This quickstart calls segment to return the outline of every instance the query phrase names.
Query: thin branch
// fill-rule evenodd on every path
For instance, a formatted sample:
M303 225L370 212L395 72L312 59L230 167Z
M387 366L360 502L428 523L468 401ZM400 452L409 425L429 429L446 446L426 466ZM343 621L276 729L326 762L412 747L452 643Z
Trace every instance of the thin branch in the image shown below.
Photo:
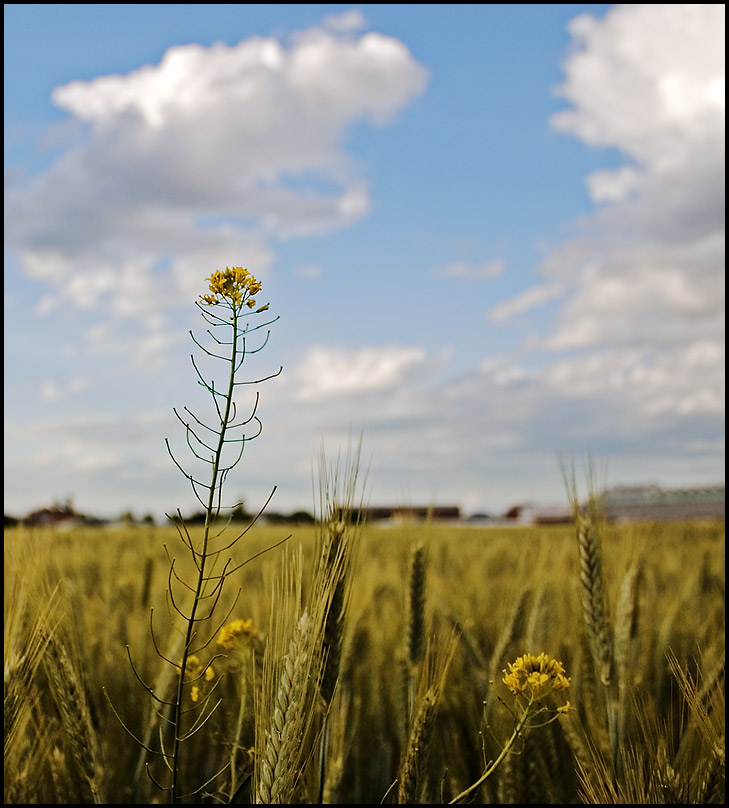
M208 383L197 366L195 360L194 355L191 354L190 356L192 364L197 374L199 379L199 383L214 395L224 395L221 393L217 393L215 392L213 383Z
M192 485L199 485L200 487L210 489L210 485L204 483L195 479L192 475L187 472L181 464L177 461L172 452L169 443L169 441L166 437L165 441L168 451L173 461L182 473L185 478L189 480Z
M192 331L188 331L194 343L209 356L226 361L228 360L228 357L221 356L214 353L200 343L195 337ZM219 344L223 344L215 338L209 330L206 332Z
M176 668L179 668L179 665L162 653L159 649L154 630L153 623L153 613L154 609L150 609L150 632L154 647L157 654L161 659ZM174 702L165 701L156 696L151 688L149 691L157 701L168 706L174 706Z
M195 795L199 793L212 782L223 773L226 769L230 767L230 761L228 761L222 768L207 781L201 785L198 789L188 794L182 795L181 799L187 798Z
M171 791L174 786L163 786L152 774L150 768L149 762L145 763L147 775L156 787L163 791ZM172 770L168 762L168 769Z
M263 382L277 377L281 374L283 370L283 366L280 366L278 371L265 377L254 380L235 382L235 386L240 386L247 385L258 384Z
M292 537L292 533L290 535L272 545L257 553L250 557L235 568L231 569L229 575L235 572L254 560L259 557L281 545L287 541Z
M122 727L129 736L142 748L149 752L149 753L166 757L165 753L161 752L150 747L136 737L132 731L128 728L117 712L111 700L105 687L102 686L102 690L107 700L112 711Z
M184 408L193 419L201 426L217 435L219 433L214 429L203 422L186 406Z
M179 742L184 742L188 740L200 731L220 705L224 699L220 698L216 704L204 717L202 713L193 725L190 731L184 735L179 737ZM201 717L203 721L199 721Z

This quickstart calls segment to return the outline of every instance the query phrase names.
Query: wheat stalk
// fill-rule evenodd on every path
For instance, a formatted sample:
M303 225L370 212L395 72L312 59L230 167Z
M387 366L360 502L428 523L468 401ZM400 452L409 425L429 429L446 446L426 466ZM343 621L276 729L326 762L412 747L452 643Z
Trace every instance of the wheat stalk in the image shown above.
M425 593L426 571L426 556L424 544L420 543L414 547L411 554L410 565L408 595L408 617L407 632L409 661L412 666L416 666L422 661L425 648Z
M616 606L615 619L615 661L619 681L624 688L627 683L628 674L632 666L635 642L638 636L639 604L639 596L642 573L642 566L640 562L636 562L630 568L623 578Z
M596 527L591 519L577 516L577 535L579 551L581 595L583 616L598 674L603 685L608 686L611 682L612 652L609 620L605 594L599 538Z
M320 685L320 705L323 714L319 750L319 803L323 801L328 778L327 770L330 740L330 711L339 679L343 654L344 633L352 582L351 571L363 513L361 492L359 506L355 506L360 470L361 440L355 449L349 448L343 471L339 459L333 464L328 464L323 446L319 458L319 486L320 549L315 579L314 598L324 605L322 647L323 668Z
M319 804L336 804L339 791L343 780L345 759L349 751L352 728L347 720L350 712L352 697L352 691L348 683L344 682L338 689L338 697L331 710L327 713L325 727L327 734L327 742L326 747L322 749L322 758L326 760L325 772L319 772L323 782L320 788Z
M22 564L23 574L16 574L11 585L6 587L4 638L4 792L6 804L44 803L43 778L37 777L43 761L50 758L51 742L50 722L34 720L40 708L41 696L38 679L38 670L43 660L49 639L55 629L59 590L49 591L43 584L39 593L31 591L27 558L15 558L16 563ZM23 548L28 556L36 558L35 547L26 543Z
M634 647L638 637L639 601L639 588L642 575L642 568L640 562L636 562L630 568L623 579L616 607L615 620L615 661L618 679L617 746L622 747L625 742L628 705L629 676L633 669ZM617 758L618 776L622 774L622 756Z
M291 804L306 762L313 756L310 727L321 701L322 671L325 663L323 636L333 592L333 579L327 576L327 566L319 565L311 588L308 606L297 619L286 653L279 663L276 658L291 612L300 613L303 562L300 553L296 562L284 570L284 583L274 597L270 637L264 662L264 692L257 711L256 732L256 745L259 752L255 769L255 802L259 804Z
M522 637L529 603L531 596L531 588L523 587L515 600L505 623L499 635L497 643L493 651L489 668L489 686L484 703L483 712L484 720L487 720L494 694L494 684L498 677L505 660L505 656L510 645Z
M542 583L539 587L533 600L527 623L524 632L524 648L531 648L545 647L547 640L547 632L550 622L550 607L553 600L551 591Z
M410 721L413 714L416 684L416 671L424 657L426 638L425 597L426 575L426 552L423 544L419 543L411 550L407 596L407 621L406 628L407 666L407 696L406 723Z
M9 605L6 609L6 618L4 636L4 752L6 761L21 734L29 716L29 709L33 702L33 681L53 631L54 614L59 600L57 587L47 598L44 607L31 619L26 580L17 577L9 593Z
M619 732L611 689L613 656L611 632L603 576L600 541L595 522L594 516L586 518L576 513L577 536L580 562L580 583L583 618L591 649L594 666L604 689L608 730L613 763L616 773L620 772L622 765L618 754Z
M74 758L84 779L88 783L95 804L104 804L101 783L102 766L100 760L100 756L84 686L81 677L66 648L56 633L48 635L47 648L44 664L61 717L63 727Z
M453 629L441 643L434 637L430 638L423 655L423 667L417 708L414 713L400 768L400 775L398 779L398 802L408 804L417 803L422 791L430 750L436 713L444 689L445 683L458 640L458 634Z
M343 637L349 584L348 571L350 557L348 540L345 534L346 526L342 521L328 525L328 539L324 545L320 559L322 583L332 594L326 614L323 637L324 667L321 684L321 695L323 711L327 712L334 696L341 665Z
M398 787L398 804L418 804L423 776L427 763L435 718L437 699L436 691L431 688L426 692L421 701L414 719L407 746Z
M290 802L299 773L298 769L300 746L304 733L304 697L303 690L307 675L307 655L306 634L310 618L305 612L299 620L291 640L288 651L281 664L281 669L270 726L266 733L265 749L261 757L259 777L255 803L260 804L284 804Z

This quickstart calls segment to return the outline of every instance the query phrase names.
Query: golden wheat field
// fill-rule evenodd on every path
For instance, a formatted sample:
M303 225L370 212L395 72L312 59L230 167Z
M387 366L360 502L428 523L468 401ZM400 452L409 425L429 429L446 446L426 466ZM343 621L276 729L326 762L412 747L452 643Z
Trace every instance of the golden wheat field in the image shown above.
M724 522L605 525L592 535L574 525L497 528L417 524L392 527L333 525L293 528L254 527L220 559L226 583L210 592L209 613L201 609L183 676L179 665L183 640L173 623L183 605L191 560L175 527L77 528L65 532L22 527L5 530L5 803L18 804L277 803L281 804L476 803L724 803ZM539 684L561 669L568 679L531 708L529 723L517 733L519 689L506 686L505 673L544 653L550 662ZM176 691L181 695L181 724L171 725ZM177 740L174 793L169 764Z

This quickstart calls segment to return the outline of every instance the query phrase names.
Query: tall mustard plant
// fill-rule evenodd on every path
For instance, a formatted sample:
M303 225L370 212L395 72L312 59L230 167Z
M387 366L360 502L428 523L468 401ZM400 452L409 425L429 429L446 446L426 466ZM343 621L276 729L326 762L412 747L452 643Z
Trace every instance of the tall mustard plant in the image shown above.
M245 268L235 267L215 272L208 278L209 288L196 303L207 326L208 348L190 332L193 342L207 356L227 364L227 378L220 388L202 373L194 355L190 356L200 385L211 395L213 412L205 421L185 406L183 415L175 408L174 413L185 428L186 443L193 456L197 471L191 471L177 459L166 438L168 453L188 481L205 514L201 536L194 536L179 510L172 518L192 565L192 573L181 572L175 558L169 555L167 600L173 629L179 637L173 653L161 651L155 630L153 611L149 622L156 653L174 669L174 685L168 694L159 694L142 679L129 655L135 675L157 703L160 730L158 749L135 738L146 751L164 762L161 778L147 763L147 772L158 787L168 793L170 803L178 803L200 794L226 770L227 763L202 782L189 783L182 761L185 744L202 730L220 705L215 667L216 656L206 652L235 606L212 622L225 583L245 562L235 565L228 552L249 530L257 516L237 535L226 534L231 518L221 524L222 488L230 471L240 462L247 442L259 436L262 426L257 414L258 393L248 417L240 416L235 395L240 386L264 381L278 375L283 370L251 382L238 378L246 357L264 349L270 333L268 327L279 318L257 323L247 318L265 313L270 306L256 304L262 284ZM257 515L263 511L274 491Z

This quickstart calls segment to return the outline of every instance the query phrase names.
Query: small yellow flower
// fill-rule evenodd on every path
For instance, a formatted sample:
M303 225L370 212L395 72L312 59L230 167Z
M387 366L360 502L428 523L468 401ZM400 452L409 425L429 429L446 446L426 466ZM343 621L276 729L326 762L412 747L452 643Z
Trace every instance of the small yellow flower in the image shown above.
M199 687L197 685L193 685L191 689L191 700L196 703L199 699L200 693Z
M518 658L514 663L509 663L509 671L504 671L505 675L503 681L514 694L518 695L528 690L535 699L540 698L553 690L557 691L565 689L570 686L570 680L566 677L564 669L560 662L547 656L544 652L537 656L526 654Z
M212 666L208 666L205 671L205 680L207 681L211 681L215 676L215 672Z
M246 619L238 619L231 622L221 628L218 635L217 644L227 650L231 650L234 646L235 638L242 635L246 635L254 639L259 637L259 633L253 625L252 619L248 618Z
M255 300L253 296L261 290L261 284L246 268L240 267L227 268L223 271L216 271L208 278L209 284L209 292L200 296L200 302L206 305L216 305L225 303L234 309L240 309L244 304L251 308L255 307Z
M536 688L544 686L549 680L549 676L545 673L541 673L537 671L534 671L527 676L527 681L529 685Z
M201 665L199 658L195 655L188 655L186 662L185 671L190 674L193 675L198 672Z

